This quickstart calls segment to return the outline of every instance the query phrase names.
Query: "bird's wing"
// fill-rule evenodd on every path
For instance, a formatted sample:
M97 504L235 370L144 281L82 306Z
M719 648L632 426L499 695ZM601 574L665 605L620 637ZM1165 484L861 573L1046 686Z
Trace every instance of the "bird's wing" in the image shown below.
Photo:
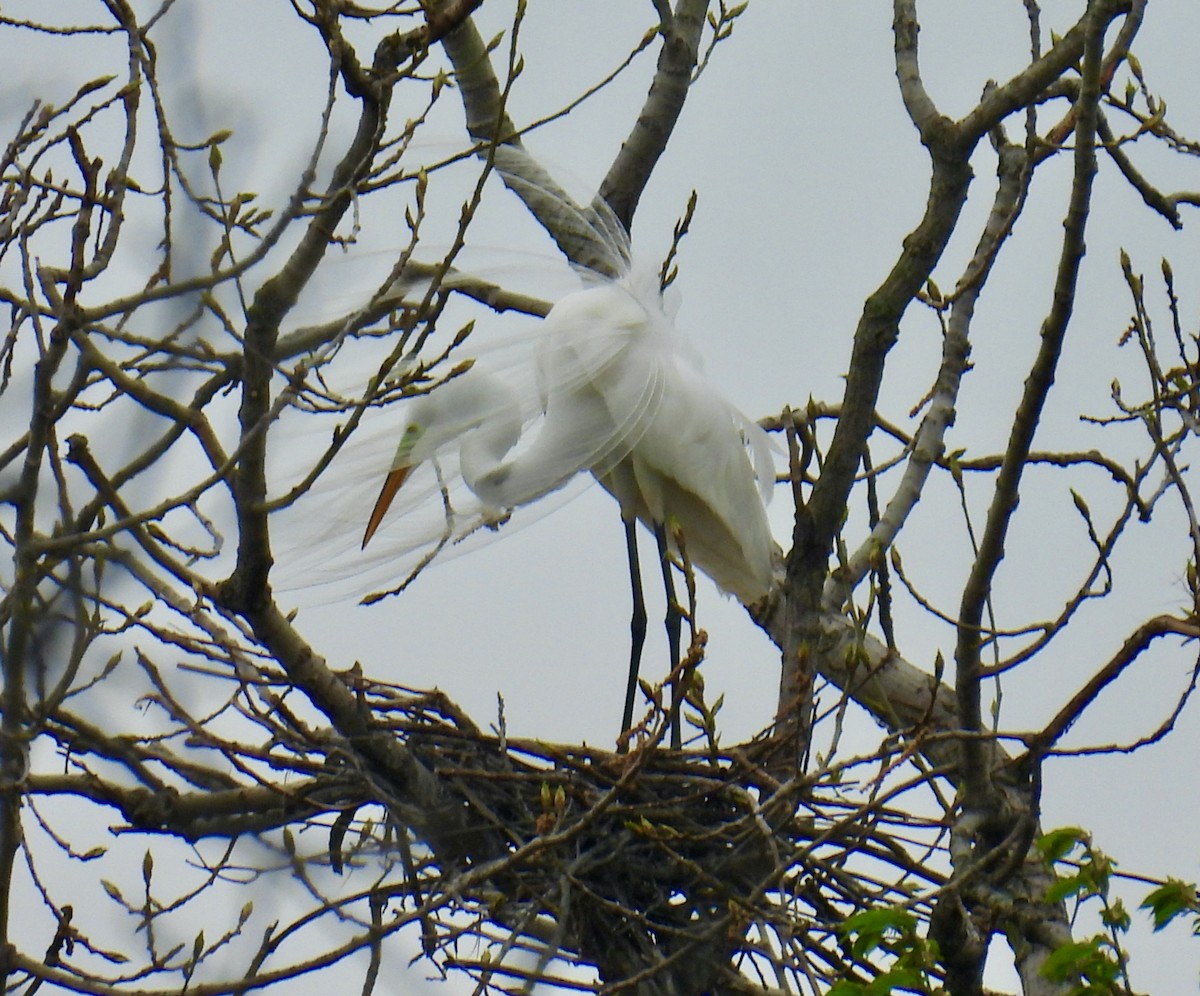
M691 561L722 588L748 604L764 596L771 583L773 541L764 508L764 485L775 479L770 444L762 430L742 414L694 367L678 363L664 365L662 399L656 414L643 433L632 459L640 503L639 514L653 522L665 522L680 533Z

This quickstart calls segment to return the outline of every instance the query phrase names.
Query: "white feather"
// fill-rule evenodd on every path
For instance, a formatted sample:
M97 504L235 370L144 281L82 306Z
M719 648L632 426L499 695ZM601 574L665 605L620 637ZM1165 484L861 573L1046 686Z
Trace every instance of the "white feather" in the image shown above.
M279 587L332 586L330 594L398 587L424 565L509 526L505 522L582 478L586 470L619 500L624 515L677 532L692 562L725 590L748 604L765 596L771 582L772 543L763 506L774 480L770 443L762 429L732 406L702 373L699 357L664 305L655 268L633 262L623 230L611 215L594 207L577 213L578 228L596 237L601 267L613 273L580 271L578 287L558 300L544 321L498 347L474 351L467 369L458 353L435 371L439 377L458 364L445 382L419 383L424 394L372 409L310 491L276 516L277 534L300 540L279 552L275 582ZM373 491L388 471L411 468L371 543L359 550ZM295 468L280 475L280 491L298 476Z

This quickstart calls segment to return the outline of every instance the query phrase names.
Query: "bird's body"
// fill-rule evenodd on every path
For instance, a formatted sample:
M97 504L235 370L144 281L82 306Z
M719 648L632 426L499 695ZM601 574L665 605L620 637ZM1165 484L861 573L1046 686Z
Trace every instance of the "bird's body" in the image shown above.
M769 441L761 429L725 400L701 372L698 355L664 310L654 273L630 270L619 278L591 284L559 301L547 316L535 356L542 402L536 428L522 427L521 399L495 374L472 370L414 401L383 490L363 538L364 548L381 525L391 497L413 469L447 447L458 446L461 477L486 508L500 510L523 506L561 487L580 470L589 470L621 506L623 516L682 535L689 560L724 591L751 605L766 595L771 581L773 545L763 503L773 482Z

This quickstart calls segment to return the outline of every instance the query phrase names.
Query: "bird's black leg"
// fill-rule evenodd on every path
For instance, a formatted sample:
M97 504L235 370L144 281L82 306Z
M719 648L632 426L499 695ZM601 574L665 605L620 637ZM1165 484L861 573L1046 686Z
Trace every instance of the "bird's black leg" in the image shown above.
M632 600L632 613L630 625L631 645L628 679L621 730L622 736L631 728L636 696L641 657L646 634L646 614L636 538L636 518L623 516L630 573ZM625 753L629 742L621 739L618 743L618 753Z
M675 596L665 523L657 523L654 530L662 572L666 597L666 615L665 619L670 659L670 672L674 672L680 663L680 651L682 616ZM683 692L681 680L677 679L672 682L672 694L669 718L671 733L671 748L677 750L682 746L681 711Z

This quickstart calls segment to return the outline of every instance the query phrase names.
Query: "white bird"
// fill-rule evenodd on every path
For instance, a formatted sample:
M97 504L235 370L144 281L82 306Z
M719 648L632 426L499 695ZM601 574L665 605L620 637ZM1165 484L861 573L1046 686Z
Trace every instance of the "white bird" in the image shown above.
M635 521L640 521L656 534L667 589L672 671L679 662L680 611L672 591L669 556L679 554L680 538L688 560L725 591L749 606L766 597L772 581L773 543L764 508L775 482L770 442L764 431L727 401L701 371L698 355L665 310L657 271L629 263L627 242L611 252L622 263L615 279L590 274L588 284L558 301L545 319L534 354L538 397L534 405L504 377L472 368L411 402L400 442L363 535L362 548L390 524L385 518L394 498L416 467L457 455L460 478L494 518L557 490L581 470L588 470L619 503L626 530L634 591L633 640L622 732L630 729L645 622L636 552ZM672 746L680 746L678 688L671 708Z

